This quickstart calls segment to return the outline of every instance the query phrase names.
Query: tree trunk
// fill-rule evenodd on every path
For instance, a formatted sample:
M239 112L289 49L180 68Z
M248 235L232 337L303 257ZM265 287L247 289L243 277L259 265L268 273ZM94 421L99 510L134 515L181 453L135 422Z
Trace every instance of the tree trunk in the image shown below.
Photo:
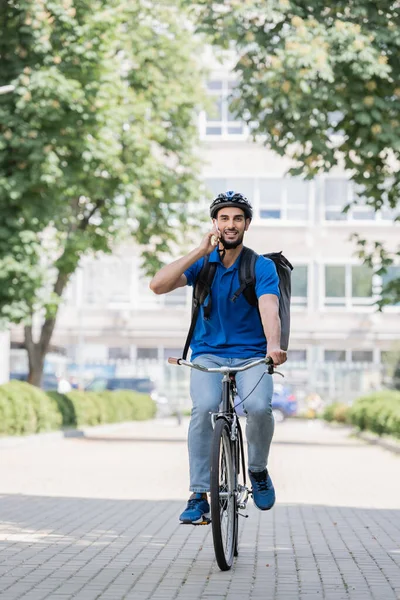
M25 326L25 346L28 354L29 368L28 382L33 385L40 387L44 367L45 353L41 352L40 344L33 342L32 326Z
M33 339L32 325L24 327L25 335L25 345L28 355L29 367L28 382L40 388L45 359L50 343L56 322L57 312L54 317L46 318L41 329L39 341L35 342ZM54 292L61 297L69 278L69 275L59 273L54 288Z

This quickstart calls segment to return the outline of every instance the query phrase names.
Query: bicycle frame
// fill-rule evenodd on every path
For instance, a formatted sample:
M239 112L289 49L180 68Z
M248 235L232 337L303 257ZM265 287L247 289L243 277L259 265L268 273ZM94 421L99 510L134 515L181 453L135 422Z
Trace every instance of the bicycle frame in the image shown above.
M217 368L210 368L195 364L180 358L168 358L168 363L171 364L187 366L204 372L219 373L223 374L222 385L222 408L219 412L211 414L213 429L218 418L223 418L228 422L231 432L231 441L234 442L239 438L240 456L238 460L238 467L242 466L244 486L239 486L244 489L237 490L239 508L245 508L248 497L248 491L246 485L246 474L244 450L243 439L239 420L237 416L234 404L234 398L236 387L233 376L238 372L242 372L260 364L266 364L268 374L278 373L274 368L273 361L269 357L253 361L252 363L239 367L230 368L225 366Z
M211 414L211 420L214 431L211 444L210 485L211 518L211 522L216 560L221 570L229 570L233 563L234 557L238 555L238 516L243 514L238 509L245 509L250 493L246 485L246 472L243 439L240 422L235 409L234 401L236 393L236 383L235 374L261 364L267 365L268 373L273 374L273 361L269 358L260 359L239 367L207 367L180 359L169 358L168 363L173 364L184 365L205 372L222 374L222 406L218 412Z

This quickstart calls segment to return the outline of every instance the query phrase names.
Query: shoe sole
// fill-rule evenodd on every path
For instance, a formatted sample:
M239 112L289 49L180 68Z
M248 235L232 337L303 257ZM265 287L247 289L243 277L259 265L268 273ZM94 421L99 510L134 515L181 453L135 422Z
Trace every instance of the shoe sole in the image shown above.
M210 514L211 513L205 513L207 514L203 514L201 518L195 521L189 520L188 519L182 520L180 518L181 524L200 525L207 525L211 523Z

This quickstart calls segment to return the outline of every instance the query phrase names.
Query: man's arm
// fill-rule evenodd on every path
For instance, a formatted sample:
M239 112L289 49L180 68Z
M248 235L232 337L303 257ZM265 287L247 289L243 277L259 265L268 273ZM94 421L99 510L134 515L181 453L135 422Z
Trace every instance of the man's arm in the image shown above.
M287 359L287 353L280 348L281 326L279 315L279 298L273 294L264 294L258 298L258 305L264 331L267 341L267 353L273 360L276 366L284 363Z
M187 282L184 272L202 256L197 248L185 256L161 268L151 281L149 286L152 291L157 294L162 294L170 292L177 288L185 286Z
M184 272L199 259L206 255L211 253L215 248L218 242L216 229L214 228L205 235L199 247L193 250L185 256L180 258L168 265L161 268L151 281L149 286L152 291L157 294L164 294L172 291L187 284L187 280Z

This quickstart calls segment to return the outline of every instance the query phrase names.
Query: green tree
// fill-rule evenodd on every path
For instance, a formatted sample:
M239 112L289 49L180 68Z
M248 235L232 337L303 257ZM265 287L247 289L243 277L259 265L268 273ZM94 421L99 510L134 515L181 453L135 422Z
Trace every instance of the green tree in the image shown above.
M131 3L118 0L22 0L1 3L0 84L14 86L14 91L0 96L0 315L5 322L25 323L25 343L29 358L29 381L38 385L54 328L61 297L82 256L94 252L109 252L123 236L131 235L142 245L145 268L152 273L159 265L163 254L178 242L185 224L191 217L186 202L199 200L201 190L197 177L195 112L201 99L201 74L195 60L197 48L188 30L187 19L178 0L154 9L144 0ZM32 318L37 313L42 318L39 339L33 337Z
M240 84L230 109L246 121L254 135L279 154L291 157L296 163L290 174L311 178L338 165L346 169L360 192L360 199L376 210L386 207L397 209L400 195L400 5L395 0L356 0L325 3L315 0L200 0L188 3L196 16L199 30L207 34L214 44L237 52L238 58L235 68ZM372 256L384 259L379 268L382 273L400 254L400 250L386 249L381 239L377 252L367 250L365 240L360 240L360 256L372 261ZM400 300L400 279L396 278L387 284L381 304Z

